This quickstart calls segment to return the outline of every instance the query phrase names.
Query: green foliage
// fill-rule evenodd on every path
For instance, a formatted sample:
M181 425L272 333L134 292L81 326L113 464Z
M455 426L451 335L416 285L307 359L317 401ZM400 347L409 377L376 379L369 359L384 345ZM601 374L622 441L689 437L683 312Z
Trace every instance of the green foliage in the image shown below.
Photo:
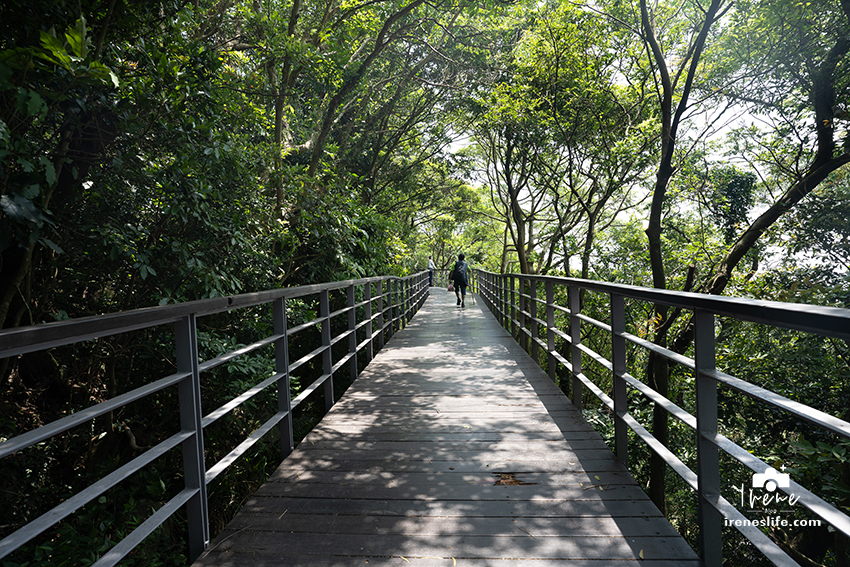
M783 263L804 267L817 266L823 270L834 271L837 277L846 272L850 265L850 229L846 220L850 214L850 187L846 173L840 173L826 182L784 219L781 231L777 231L778 238L784 244Z
M0 206L4 214L0 219L0 254L14 247L28 249L39 243L61 254L62 249L48 238L55 230L56 224L48 205L57 185L68 155L54 156L49 149L69 126L80 128L80 116L88 111L88 95L93 91L110 89L118 86L118 79L111 69L91 56L89 48L91 42L84 17L80 19L61 36L52 28L48 31L41 31L39 46L0 49L0 106L4 109L0 116L0 183L2 187Z
M662 128L652 86L660 79L635 31L640 29L638 5L618 2L582 7L550 2L424 3L394 21L407 2L303 4L299 13L285 2L193 2L122 3L10 0L0 10L0 324L2 328L279 287L385 274L403 275L424 267L430 255L442 269L463 251L474 268L576 275L639 285L652 285L644 222ZM800 178L817 153L815 139L831 130L830 158L846 153L849 70L842 42L849 30L846 15L836 1L746 0L714 28L694 86L703 98L688 107L680 147L664 210L662 242L668 287L681 289L691 273L707 282L756 214ZM28 356L0 362L7 389L0 401L0 436L14 435L139 385L148 377L170 372L171 339L161 330L60 349L39 362ZM848 184L840 170L778 222L749 253L750 267L733 274L727 291L743 296L848 306ZM1 501L17 526L134 455L126 431L148 446L175 425L172 394L93 423L61 446L54 440L2 465L13 491ZM849 405L846 344L724 321L717 340L723 369L836 415ZM124 496L110 495L23 552L21 564L91 562L175 490L172 457L130 483ZM727 433L765 458L792 464L807 483L828 477L832 502L845 507L844 447L790 420L723 393L720 405ZM212 488L217 529L277 462L275 440L271 438ZM208 408L258 383L272 372L270 348L210 371L203 395ZM667 61L687 61L689 41L705 15L698 2L658 3L653 10ZM262 314L251 312L202 322L200 341L205 358L248 344L270 332ZM275 409L273 396L260 396L211 429L210 457L222 455ZM174 524L147 540L130 561L142 566L183 562L182 526ZM726 145L705 139L722 99L751 113L732 130ZM694 506L687 489L671 480L671 514L681 532L695 542ZM692 378L680 368L673 368L669 396L688 409L693 406ZM629 331L649 339L659 321L646 307L632 306ZM688 429L673 424L669 444L688 465L696 458ZM814 110L813 85L829 83L836 101L829 114ZM589 398L586 417L611 436L608 412ZM290 303L292 324L310 320L318 307L308 300ZM605 299L590 293L584 299L586 312L602 321L608 317ZM322 404L310 399L296 426L302 434L314 422ZM630 403L638 420L650 424L653 405L633 393ZM587 332L586 343L605 355L611 347L604 333ZM645 372L646 354L634 347L627 355L635 376ZM604 389L611 386L606 371L589 363L587 371ZM309 335L292 346L297 354L313 351L318 338ZM306 367L292 382L297 394L318 369ZM641 480L648 476L646 459L634 457L632 466ZM685 334L687 320L673 321L669 337ZM740 548L734 552L744 565L752 559ZM469 134L459 152L450 142ZM58 470L74 471L70 480L59 479ZM736 480L747 472L725 467ZM633 438L633 456L645 451Z

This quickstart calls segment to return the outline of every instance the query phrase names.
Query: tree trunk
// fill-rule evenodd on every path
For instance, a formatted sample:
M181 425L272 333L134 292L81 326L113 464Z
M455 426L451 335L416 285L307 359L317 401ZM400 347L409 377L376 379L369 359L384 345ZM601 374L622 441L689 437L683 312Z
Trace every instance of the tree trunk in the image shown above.
M653 60L658 69L662 88L660 105L662 125L662 153L655 184L647 229L648 245L653 284L656 289L666 289L666 277L661 239L662 231L661 222L667 188L675 171L673 164L678 129L689 100L709 30L718 16L723 0L713 0L706 12L702 27L690 51L690 63L679 100L674 109L673 97L675 85L670 75L664 54L658 39L646 0L641 0L641 18L643 31ZM649 492L652 499L661 512L666 514L666 465L661 457L653 452L652 456ZM649 384L660 394L667 397L669 392L669 361L651 354L648 362L647 373ZM660 346L666 346L668 327L665 323L668 311L667 307L656 304L654 312L655 329L653 341ZM666 445L668 437L668 416L666 410L655 404L653 416L653 435L662 443Z

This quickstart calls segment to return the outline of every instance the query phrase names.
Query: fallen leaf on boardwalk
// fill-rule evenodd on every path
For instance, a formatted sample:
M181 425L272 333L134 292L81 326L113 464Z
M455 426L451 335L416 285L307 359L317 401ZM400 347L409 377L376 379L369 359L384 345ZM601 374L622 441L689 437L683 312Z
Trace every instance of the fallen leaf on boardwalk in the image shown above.
M496 476L500 477L495 483L496 486L512 486L529 485L533 485L537 483L533 483L525 482L521 480L516 478L516 473L497 473Z
M457 566L455 565L457 564L455 558L452 558L453 562L453 565Z
M641 549L639 553L639 555L640 559L644 559L643 550Z
M410 563L409 560L402 556L399 557L408 563Z

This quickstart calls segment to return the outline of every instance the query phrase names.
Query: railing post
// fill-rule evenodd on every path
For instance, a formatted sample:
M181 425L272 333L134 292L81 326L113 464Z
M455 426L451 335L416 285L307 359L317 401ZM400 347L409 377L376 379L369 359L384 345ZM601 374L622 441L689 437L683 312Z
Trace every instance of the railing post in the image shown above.
M417 277L414 276L406 280L407 298L407 310L406 325L409 324L413 317L416 290L418 286L417 281Z
M508 283L509 277L505 275L500 275L499 278L500 282L499 299L501 309L500 310L503 329L510 330L509 306Z
M416 288L415 283L415 277L405 280L407 297L406 302L406 312L407 314L405 327L412 320L413 314L414 297Z
M351 381L356 380L358 373L357 348L357 339L356 330L357 322L355 305L356 301L355 285L349 285L347 289L348 325L349 336L348 339L350 359L349 358L350 376Z
M176 361L178 372L190 372L190 377L179 382L178 391L181 431L192 431L192 436L182 443L185 488L197 491L186 504L189 538L189 560L194 561L205 550L210 540L208 505L206 485L206 472L202 418L201 394L197 342L197 331L195 315L191 314L180 319L175 325Z
M274 342L276 373L285 375L277 381L278 399L278 411L287 412L287 416L278 425L280 435L282 458L286 458L294 449L293 423L291 411L291 398L287 328L285 299L279 298L274 301L272 306L273 314L274 334L281 336Z
M394 318L396 325L394 329L394 333L402 329L402 317L403 303L403 288L402 290L403 282L400 280L394 280L394 293L393 291Z
M610 310L611 314L612 342L613 390L615 437L615 448L617 457L628 467L628 426L623 419L628 412L627 389L624 376L627 372L626 361L626 340L623 334L625 330L625 319L624 296L611 293L611 301Z
M508 277L510 280L510 298L511 306L510 304L511 322L511 335L515 340L519 340L519 335L516 334L516 277L512 274Z
M555 334L554 330L555 326L554 293L554 283L550 280L546 280L545 284L546 304L547 351L547 366L549 378L557 385L557 362L552 353L555 351Z
M498 276L491 273L483 274L483 279L485 279L487 288L487 303L488 307L497 320L501 322L501 318L497 311L498 296L496 293L497 286L496 281Z
M694 332L696 395L698 502L698 522L700 530L700 554L704 567L720 567L722 563L722 518L720 513L712 504L718 503L720 494L719 453L714 440L717 434L717 381L706 375L715 371L715 319L713 313L697 310L694 314Z
M535 362L539 365L539 345L537 341L539 337L539 331L537 293L537 280L529 280L529 295L530 297L527 304L531 319L531 355Z
M482 279L485 281L481 282L482 278L479 277L478 293L479 299L480 297L486 306L487 304L487 287L486 276Z
M387 331L386 339L387 341L394 335L394 326L395 322L394 317L394 306L393 301L394 281L389 278L386 282L385 296L386 300L385 310L387 314L386 321Z
M479 273L479 296L483 298L488 308L493 315L496 316L495 310L493 304L493 292L494 288L493 281L493 274L487 273Z
M404 279L399 282L400 288L400 322L399 331L406 326L409 320L409 280Z
M390 316L391 322L390 329L391 337L395 334L398 321L398 281L394 279L390 281Z
M372 282L367 282L364 286L364 317L366 322L365 327L365 336L368 341L366 347L366 362L367 364L371 362L374 356L374 348L372 336L373 332L372 312Z
M422 276L416 276L411 279L411 311L414 315L417 310L417 307L419 299L419 295L421 288L421 280ZM413 315L411 315L412 320Z
M384 319L384 285L387 280L381 279L378 280L377 285L377 321L379 333L378 334L378 348L379 352L383 348L385 340Z
M409 312L408 311L408 286L409 282L406 280L402 280L399 282L400 288L400 292L401 296L400 300L401 306L400 319L401 323L400 330L407 326Z
M321 335L322 345L324 349L322 357L323 363L323 374L328 376L324 384L325 407L327 412L333 405L334 401L333 366L331 344L331 328L329 298L329 291L326 289L320 292L320 303Z
M573 404L580 412L582 408L582 383L578 376L582 373L582 354L579 346L581 343L581 321L577 316L580 310L580 295L578 287L574 285L569 285L569 301L570 321L569 326L571 342L571 371L572 379L571 392Z
M526 280L520 276L518 280L518 293L519 297L518 314L518 325L520 346L524 351L528 352L528 342L526 332L526 312L527 308L526 297Z

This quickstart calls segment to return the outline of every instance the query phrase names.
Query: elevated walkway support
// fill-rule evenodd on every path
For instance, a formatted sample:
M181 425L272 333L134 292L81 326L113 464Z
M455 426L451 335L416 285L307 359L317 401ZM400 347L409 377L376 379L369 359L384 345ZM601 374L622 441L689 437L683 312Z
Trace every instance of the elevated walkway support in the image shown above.
M456 308L454 295L435 287L417 316L387 343L344 395L193 565L200 567L256 565L327 566L335 565L472 566L490 565L583 567L615 564L619 567L699 566L697 555L659 512L621 463L552 381L486 310L468 300L466 309Z

